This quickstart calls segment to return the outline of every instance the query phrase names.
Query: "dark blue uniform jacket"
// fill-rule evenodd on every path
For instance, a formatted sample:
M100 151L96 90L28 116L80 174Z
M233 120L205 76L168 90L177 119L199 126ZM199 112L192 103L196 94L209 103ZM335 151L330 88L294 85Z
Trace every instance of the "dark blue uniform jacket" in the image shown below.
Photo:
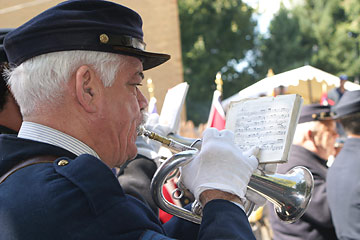
M124 193L117 179L109 168L97 158L86 154L77 157L64 149L47 144L27 140L8 135L1 135L0 140L0 177L21 161L31 158L44 155L51 155L59 157L52 163L41 163L28 166L17 171L8 177L0 186L0 239L4 240L11 239L53 239L84 239L88 240L95 239L107 240L114 239L169 239L165 236L182 239L254 239L245 213L235 205L225 200L215 200L208 203L204 209L203 221L200 226L175 217L165 225L161 225L158 219L148 206L135 198ZM68 165L59 166L58 162L63 158L69 161Z
M326 165L326 161L314 153L301 146L293 145L292 144L288 162L284 164L279 164L277 172L284 174L292 168L296 166L303 166L308 168L314 176L314 189L312 194L312 198L307 209L302 217L298 220L291 224L281 222L274 212L275 211L270 211L269 217L274 236L273 240L333 240L337 239L336 236L334 227L332 223L330 211L326 197L326 176L328 169Z
M340 152L337 156L332 166L330 167L327 178L327 186L328 190L327 195L332 217L338 238L342 240L351 240L360 239L360 138L348 138Z

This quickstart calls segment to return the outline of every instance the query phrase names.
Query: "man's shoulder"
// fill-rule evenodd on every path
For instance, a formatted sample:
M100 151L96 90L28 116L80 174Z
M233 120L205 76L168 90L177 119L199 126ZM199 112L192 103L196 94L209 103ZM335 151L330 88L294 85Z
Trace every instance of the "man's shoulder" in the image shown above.
M42 159L41 156L28 159L20 163L25 165L15 170L2 184L2 186L11 188L24 193L24 195L20 195L16 198L20 201L28 201L22 198L26 193L36 195L47 203L51 202L55 204L58 199L56 194L62 194L67 197L62 200L78 202L76 201L91 202L93 210L100 211L103 205L103 198L108 202L115 201L113 196L121 197L125 196L115 176L110 169L102 162L98 159L88 154L85 154L73 159L68 157L53 157L52 161L39 161L32 163L33 159ZM37 199L32 197L31 202L37 204Z
M109 206L119 200L118 197L125 197L124 193L115 176L109 167L103 163L100 159L88 154L83 154L74 159L64 158L58 158L54 163L54 167L56 172L72 183L73 186L80 189L84 192L86 197L91 204L95 212L99 213L105 210L106 206ZM103 204L103 199L107 199L108 204Z
M77 236L82 239L86 237L106 239L111 235L119 236L119 239L138 238L147 229L162 233L162 229L159 225L155 215L141 202L124 194L115 176L109 168L98 159L90 155L82 155L74 159L63 157L57 158L53 163L37 164L26 167L20 170L5 182L0 192L0 201L5 204L0 205L0 224L5 211L17 220L13 223L22 228L22 232L39 231L44 226L43 233L51 239L57 235L65 239ZM63 233L53 233L56 228ZM72 232L76 228L83 233ZM64 233L72 233L71 237ZM9 236L0 233L0 236ZM37 238L35 234L33 239Z

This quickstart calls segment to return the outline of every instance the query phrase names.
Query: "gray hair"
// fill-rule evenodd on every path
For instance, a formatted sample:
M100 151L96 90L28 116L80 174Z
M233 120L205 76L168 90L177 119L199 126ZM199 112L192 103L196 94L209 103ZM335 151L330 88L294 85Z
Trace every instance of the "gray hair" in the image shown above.
M102 52L75 50L77 51L68 51L56 52L45 54L29 59L17 67L7 72L8 83L20 107L22 115L26 116L35 111L40 103L61 104L63 97L64 87L71 77L74 72L82 65L88 65L94 68L94 69L101 79L105 87L110 87L113 83L121 65L125 62L122 55Z

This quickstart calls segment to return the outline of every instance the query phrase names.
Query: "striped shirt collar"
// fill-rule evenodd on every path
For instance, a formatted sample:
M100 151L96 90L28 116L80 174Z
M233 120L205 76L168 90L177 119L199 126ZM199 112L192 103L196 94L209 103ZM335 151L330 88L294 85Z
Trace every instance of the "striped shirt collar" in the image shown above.
M95 157L100 159L97 153L92 149L84 143L77 139L69 135L44 125L32 122L24 121L22 125L18 134L18 137L31 140L50 144L56 146L60 147L69 151L78 156L82 154L89 154Z

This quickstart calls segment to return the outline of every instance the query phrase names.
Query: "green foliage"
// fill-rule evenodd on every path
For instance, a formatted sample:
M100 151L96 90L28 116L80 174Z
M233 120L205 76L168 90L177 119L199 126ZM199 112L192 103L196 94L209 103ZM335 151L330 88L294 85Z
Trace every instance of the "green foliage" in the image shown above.
M272 68L275 74L309 64L335 75L346 74L352 79L360 76L360 7L359 0L303 0L301 4L289 9L282 7L272 20L268 33L262 36L258 36L255 30L256 22L251 18L254 11L240 0L178 0L180 20L183 64L184 68L184 78L190 85L188 96L186 100L187 115L196 125L207 121L213 92L216 87L214 81L217 72L221 71L224 82L223 89L224 99L265 77L268 69ZM235 67L240 63L246 62L245 67L240 69Z
M270 37L260 39L261 57L258 59L259 65L257 69L261 75L265 74L268 68L273 68L275 74L294 68L309 64L335 75L346 74L353 77L360 75L359 45L360 7L357 0L305 0L303 3L290 10L282 8L272 21L270 27Z
M206 122L209 113L213 92L216 86L214 82L217 71L222 71L224 82L224 92L227 91L225 96L235 93L246 82L253 80L251 75L244 73L239 74L234 68L239 61L244 58L248 50L253 48L254 44L254 29L256 24L251 18L253 10L239 0L178 0L180 21L182 48L182 53L185 81L189 83L190 87L186 101L187 115L189 119L193 120L195 124Z
M262 67L257 69L262 77L266 77L267 70L271 68L275 73L279 73L302 66L308 63L311 56L312 48L314 41L310 36L305 36L301 33L298 18L295 16L288 10L281 6L280 10L274 18L269 28L270 36L269 38L261 37L259 49L260 49L261 55L259 59L259 63Z

